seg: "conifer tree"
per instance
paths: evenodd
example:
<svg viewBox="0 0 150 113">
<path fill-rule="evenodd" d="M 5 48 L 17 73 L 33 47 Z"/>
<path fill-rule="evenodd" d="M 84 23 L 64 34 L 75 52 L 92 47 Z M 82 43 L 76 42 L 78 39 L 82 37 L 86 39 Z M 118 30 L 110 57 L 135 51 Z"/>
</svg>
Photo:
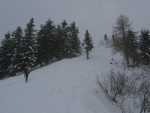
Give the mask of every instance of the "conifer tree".
<svg viewBox="0 0 150 113">
<path fill-rule="evenodd" d="M 3 79 L 4 77 L 4 75 L 3 70 L 4 72 L 3 67 L 3 58 L 2 47 L 0 47 L 0 79 Z"/>
<path fill-rule="evenodd" d="M 105 41 L 109 39 L 108 38 L 107 34 L 104 34 L 104 39 Z"/>
<path fill-rule="evenodd" d="M 55 41 L 56 35 L 56 31 L 54 23 L 49 19 L 46 23 L 45 25 L 42 25 L 40 31 L 38 33 L 38 40 L 37 38 L 38 46 L 38 57 L 40 64 L 45 63 L 43 64 L 48 64 L 50 61 L 51 60 L 54 58 L 56 53 L 55 53 L 56 51 L 55 50 L 57 45 L 56 45 Z"/>
<path fill-rule="evenodd" d="M 128 51 L 129 57 L 132 61 L 132 65 L 134 66 L 138 64 L 139 62 L 139 60 L 137 50 L 137 42 L 136 38 L 137 40 L 136 33 L 134 31 L 130 30 L 127 32 L 126 46 L 127 49 L 125 50 Z"/>
<path fill-rule="evenodd" d="M 8 75 L 8 71 L 7 70 L 9 69 L 9 65 L 7 65 L 5 64 L 6 60 L 4 52 L 2 49 L 2 47 L 0 47 L 0 79 L 3 79 L 6 75 L 7 73 Z"/>
<path fill-rule="evenodd" d="M 87 56 L 87 59 L 89 59 L 89 52 L 92 50 L 93 46 L 92 37 L 91 37 L 89 32 L 87 31 L 89 30 L 86 30 L 85 37 L 84 41 L 83 41 L 85 52 Z"/>
<path fill-rule="evenodd" d="M 142 30 L 141 33 L 140 38 L 140 42 L 139 46 L 140 44 L 141 55 L 143 63 L 147 65 L 148 64 L 150 63 L 150 37 L 149 30 Z"/>
<path fill-rule="evenodd" d="M 17 27 L 17 28 L 13 33 L 12 31 L 13 45 L 13 52 L 14 50 L 13 57 L 12 66 L 11 67 L 13 71 L 18 71 L 16 72 L 21 71 L 22 71 L 23 65 L 23 61 L 24 55 L 23 57 L 24 51 L 22 50 L 23 48 L 23 29 L 22 31 L 21 27 Z"/>
<path fill-rule="evenodd" d="M 12 64 L 13 49 L 13 41 L 11 36 L 11 32 L 10 34 L 9 32 L 5 34 L 5 38 L 3 39 L 1 43 L 0 54 L 0 58 L 1 68 L 0 72 L 3 76 L 4 78 L 4 76 L 9 74 L 11 72 L 10 68 Z"/>
<path fill-rule="evenodd" d="M 71 56 L 78 56 L 76 55 L 80 54 L 81 51 L 79 50 L 81 49 L 80 46 L 80 42 L 78 34 L 79 32 L 78 28 L 76 26 L 75 22 L 72 22 L 70 26 L 69 27 L 69 34 L 71 46 L 70 50 L 73 50 L 71 52 Z"/>
<path fill-rule="evenodd" d="M 57 42 L 56 55 L 59 60 L 64 58 L 64 54 L 63 51 L 64 53 L 64 48 L 65 40 L 63 36 L 64 32 L 63 34 L 62 26 L 58 24 L 57 28 L 55 29 L 57 30 L 56 37 Z"/>
<path fill-rule="evenodd" d="M 36 47 L 35 49 L 36 45 L 35 41 L 36 37 L 36 32 L 34 27 L 35 27 L 34 23 L 34 19 L 32 17 L 29 22 L 28 24 L 27 22 L 26 29 L 24 31 L 25 35 L 24 33 L 24 37 L 22 42 L 23 46 L 22 44 L 23 48 L 22 46 L 23 56 L 24 56 L 22 60 L 23 60 L 23 68 L 30 68 L 34 67 L 35 64 L 37 59 L 36 56 Z"/>
<path fill-rule="evenodd" d="M 62 35 L 61 33 L 62 45 L 63 50 L 62 53 L 64 55 L 61 55 L 65 58 L 69 57 L 72 52 L 71 47 L 71 41 L 69 37 L 69 27 L 67 22 L 66 21 L 65 19 L 61 24 L 61 31 Z"/>
</svg>

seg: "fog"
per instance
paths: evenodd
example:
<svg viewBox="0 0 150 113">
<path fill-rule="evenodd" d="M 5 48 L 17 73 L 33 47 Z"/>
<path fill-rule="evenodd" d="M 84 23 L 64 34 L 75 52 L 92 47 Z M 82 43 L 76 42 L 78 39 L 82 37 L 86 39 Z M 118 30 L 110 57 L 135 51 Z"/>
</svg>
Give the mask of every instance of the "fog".
<svg viewBox="0 0 150 113">
<path fill-rule="evenodd" d="M 3 39 L 6 32 L 15 30 L 17 26 L 21 26 L 24 29 L 27 22 L 33 17 L 35 20 L 36 28 L 39 29 L 40 24 L 44 24 L 49 18 L 54 21 L 55 24 L 61 23 L 64 19 L 67 20 L 68 23 L 74 21 L 76 22 L 78 27 L 79 27 L 81 40 L 83 38 L 85 29 L 88 29 L 94 39 L 100 40 L 106 32 L 109 35 L 111 35 L 113 26 L 116 22 L 116 18 L 121 14 L 128 16 L 130 20 L 132 23 L 134 30 L 138 31 L 145 28 L 148 29 L 150 28 L 150 0 L 0 0 L 0 39 Z"/>
</svg>

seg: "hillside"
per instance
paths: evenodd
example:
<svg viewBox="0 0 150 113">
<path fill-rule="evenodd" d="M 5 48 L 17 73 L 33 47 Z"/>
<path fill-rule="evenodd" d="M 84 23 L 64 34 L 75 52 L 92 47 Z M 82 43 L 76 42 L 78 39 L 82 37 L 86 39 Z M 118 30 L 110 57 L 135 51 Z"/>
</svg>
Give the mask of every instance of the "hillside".
<svg viewBox="0 0 150 113">
<path fill-rule="evenodd" d="M 114 68 L 110 63 L 111 58 L 112 54 L 110 49 L 98 44 L 93 50 L 90 56 L 90 60 L 86 60 L 86 57 L 83 55 L 79 57 L 70 59 L 65 59 L 40 69 L 34 71 L 30 73 L 29 78 L 29 82 L 25 83 L 24 75 L 13 77 L 0 81 L 0 113 L 111 113 L 116 112 L 112 107 L 112 106 L 105 97 L 103 93 L 97 91 L 96 76 L 100 76 L 105 73 Z"/>
</svg>

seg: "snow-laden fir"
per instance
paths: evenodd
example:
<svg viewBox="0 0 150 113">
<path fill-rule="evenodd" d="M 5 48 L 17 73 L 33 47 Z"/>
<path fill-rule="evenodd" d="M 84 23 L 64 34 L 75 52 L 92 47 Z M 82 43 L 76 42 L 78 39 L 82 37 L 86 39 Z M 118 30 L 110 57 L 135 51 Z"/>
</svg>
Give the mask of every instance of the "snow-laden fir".
<svg viewBox="0 0 150 113">
<path fill-rule="evenodd" d="M 97 90 L 98 89 L 96 83 L 96 77 L 98 76 L 103 79 L 102 75 L 103 75 L 109 71 L 113 68 L 116 68 L 110 62 L 112 57 L 112 53 L 110 48 L 106 48 L 99 43 L 93 50 L 90 54 L 90 58 L 91 59 L 87 60 L 85 55 L 75 58 L 66 59 L 62 60 L 40 69 L 34 71 L 29 74 L 29 79 L 28 83 L 25 83 L 24 75 L 16 76 L 18 77 L 13 77 L 0 81 L 0 113 L 118 113 L 118 111 L 113 108 L 111 104 L 102 92 Z"/>
</svg>

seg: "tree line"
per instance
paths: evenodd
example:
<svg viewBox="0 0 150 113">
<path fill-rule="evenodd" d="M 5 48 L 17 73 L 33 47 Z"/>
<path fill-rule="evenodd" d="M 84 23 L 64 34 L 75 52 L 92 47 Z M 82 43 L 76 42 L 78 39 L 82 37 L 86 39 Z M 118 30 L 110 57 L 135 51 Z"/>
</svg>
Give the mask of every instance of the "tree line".
<svg viewBox="0 0 150 113">
<path fill-rule="evenodd" d="M 128 112 L 137 113 L 149 113 L 150 111 L 150 30 L 146 29 L 142 29 L 142 30 L 138 32 L 134 30 L 128 17 L 124 15 L 120 15 L 117 19 L 113 29 L 113 32 L 112 37 L 109 41 L 107 34 L 104 35 L 105 44 L 112 48 L 114 52 L 118 52 L 122 54 L 123 58 L 124 58 L 123 61 L 128 69 L 132 67 L 134 69 L 127 72 L 130 72 L 128 73 L 126 72 L 126 68 L 122 69 L 124 70 L 123 72 L 115 70 L 110 71 L 110 73 L 106 74 L 105 73 L 105 78 L 102 82 L 101 79 L 97 78 L 97 84 L 99 88 L 103 91 L 106 96 L 111 102 L 116 104 L 120 109 L 122 113 L 130 113 Z M 118 65 L 117 62 L 112 59 L 110 63 L 114 65 Z M 134 68 L 137 67 L 138 65 L 138 68 Z"/>
<path fill-rule="evenodd" d="M 85 52 L 87 53 L 87 58 L 89 58 L 89 52 L 93 47 L 91 38 L 90 34 L 87 29 L 85 34 L 85 38 L 82 44 L 79 38 L 79 28 L 77 27 L 75 21 L 70 24 L 68 24 L 65 19 L 61 24 L 55 25 L 53 21 L 49 19 L 50 20 L 46 21 L 44 25 L 41 25 L 39 30 L 38 31 L 35 27 L 34 20 L 32 17 L 29 22 L 26 24 L 26 28 L 24 30 L 19 26 L 12 32 L 7 32 L 4 37 L 5 38 L 1 41 L 0 52 L 0 79 L 11 76 L 15 76 L 18 73 L 22 72 L 27 68 L 31 70 L 38 66 L 42 66 L 47 65 L 55 61 L 57 61 L 66 58 L 70 58 L 78 56 L 82 54 L 82 49 L 83 47 L 81 45 L 84 45 Z"/>
<path fill-rule="evenodd" d="M 115 52 L 121 52 L 123 54 L 125 62 L 128 67 L 132 66 L 136 66 L 141 64 L 142 65 L 146 65 L 146 66 L 150 64 L 150 31 L 148 29 L 144 29 L 139 32 L 135 32 L 132 27 L 128 17 L 123 15 L 120 15 L 117 19 L 116 23 L 113 30 L 112 40 L 113 44 L 113 48 Z"/>
</svg>

